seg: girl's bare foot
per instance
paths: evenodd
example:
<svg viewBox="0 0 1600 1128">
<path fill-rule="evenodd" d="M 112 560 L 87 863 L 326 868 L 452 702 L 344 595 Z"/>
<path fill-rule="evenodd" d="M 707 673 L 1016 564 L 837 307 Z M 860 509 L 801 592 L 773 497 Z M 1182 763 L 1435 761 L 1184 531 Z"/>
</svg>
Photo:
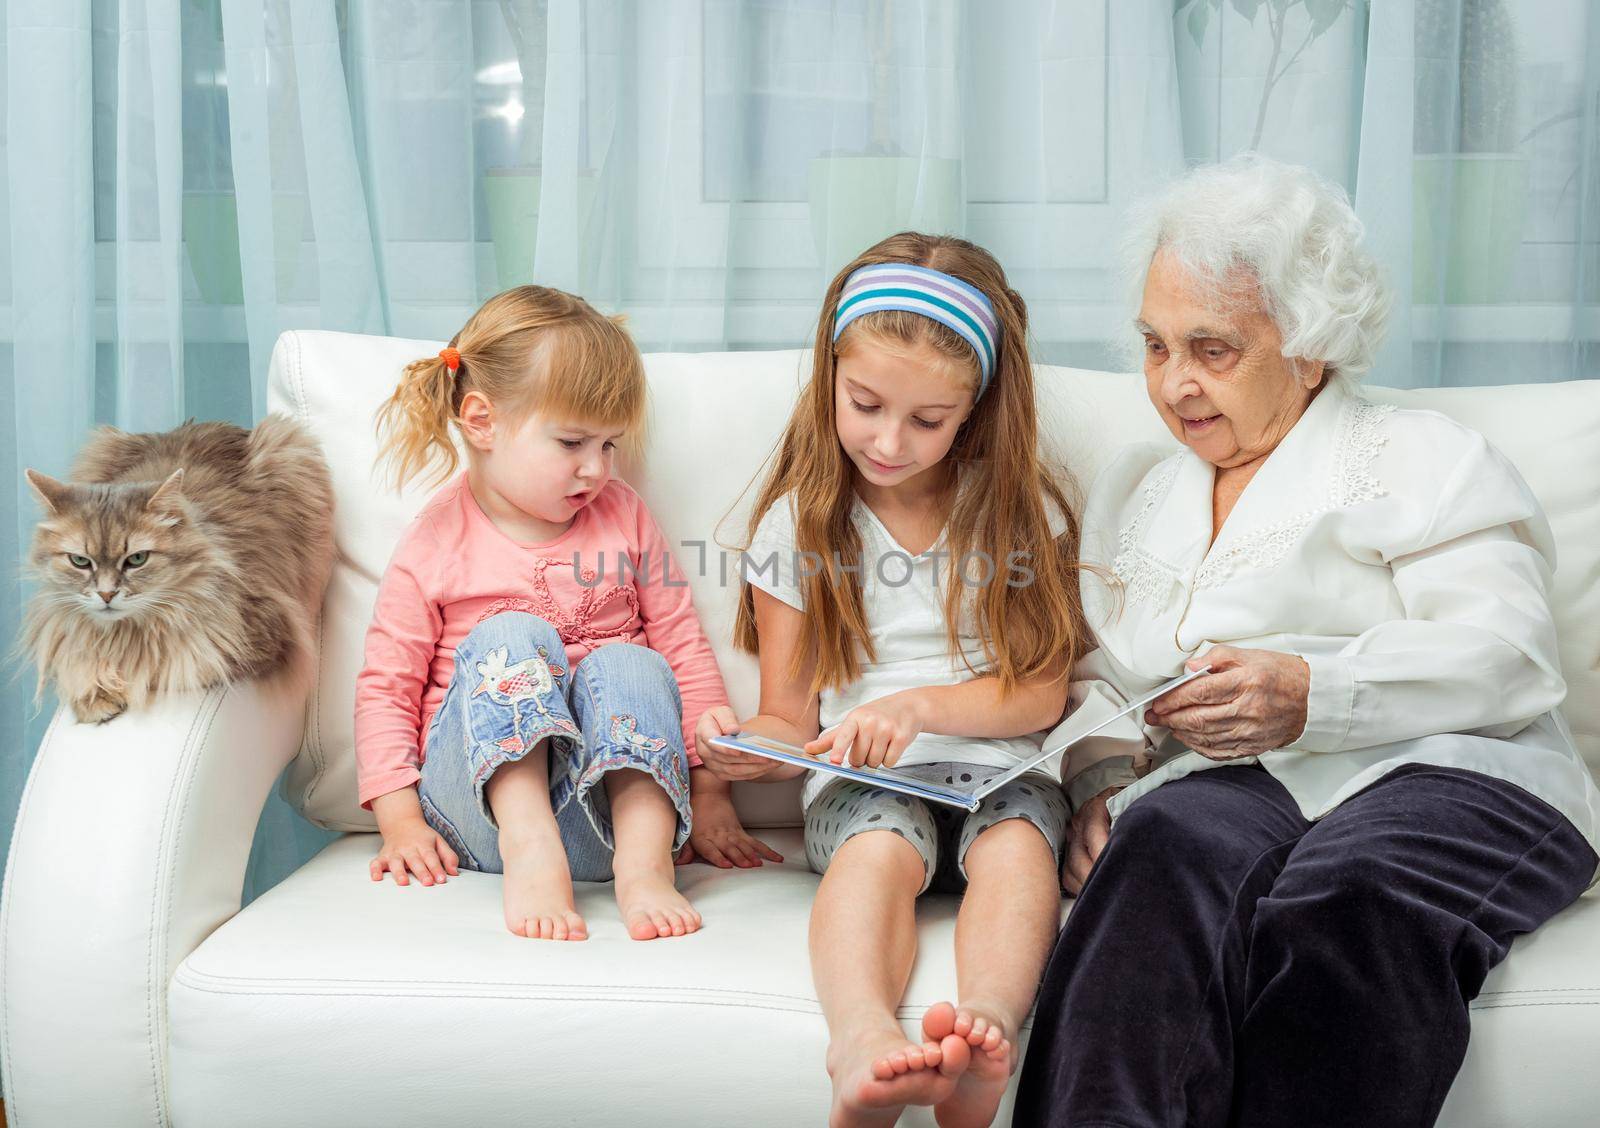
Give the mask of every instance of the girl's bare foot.
<svg viewBox="0 0 1600 1128">
<path fill-rule="evenodd" d="M 700 929 L 703 918 L 674 886 L 675 869 L 671 855 L 664 854 L 658 858 L 641 861 L 617 857 L 614 861 L 614 891 L 619 910 L 629 934 L 635 941 L 686 935 Z"/>
<path fill-rule="evenodd" d="M 922 1044 L 911 1043 L 892 1025 L 830 1044 L 827 1067 L 833 1082 L 833 1101 L 829 1128 L 873 1128 L 893 1125 L 906 1105 L 935 1105 L 953 1094 L 966 1067 L 971 1053 L 966 1042 L 952 1034 L 942 1041 L 934 1039 Z"/>
<path fill-rule="evenodd" d="M 563 940 L 585 940 L 588 935 L 585 921 L 575 910 L 572 884 L 563 846 L 552 822 L 548 833 L 537 831 L 512 835 L 502 829 L 498 840 L 504 868 L 503 901 L 506 926 L 513 934 L 534 939 Z"/>
<path fill-rule="evenodd" d="M 935 1105 L 935 1119 L 942 1128 L 985 1128 L 992 1122 L 1016 1064 L 1016 1054 L 1000 1009 L 985 1000 L 969 1000 L 956 1007 L 946 1002 L 935 1004 L 923 1017 L 923 1033 L 929 1040 L 956 1037 L 969 1047 L 971 1058 L 969 1067 L 960 1077 L 952 1095 Z"/>
</svg>

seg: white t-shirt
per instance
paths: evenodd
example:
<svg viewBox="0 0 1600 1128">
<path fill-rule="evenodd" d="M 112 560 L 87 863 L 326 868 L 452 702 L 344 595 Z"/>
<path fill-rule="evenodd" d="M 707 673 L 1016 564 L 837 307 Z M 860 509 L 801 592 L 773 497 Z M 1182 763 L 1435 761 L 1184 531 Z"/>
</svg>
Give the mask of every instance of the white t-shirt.
<svg viewBox="0 0 1600 1128">
<path fill-rule="evenodd" d="M 874 512 L 857 497 L 851 515 L 862 544 L 861 577 L 868 630 L 878 658 L 862 662 L 860 679 L 841 690 L 823 688 L 819 702 L 819 723 L 824 731 L 838 724 L 853 708 L 903 690 L 924 686 L 961 684 L 986 671 L 982 644 L 973 632 L 971 613 L 965 614 L 959 641 L 973 668 L 948 652 L 943 598 L 951 566 L 943 535 L 925 552 L 914 556 L 898 544 Z M 773 503 L 759 523 L 743 567 L 744 578 L 776 598 L 802 611 L 805 603 L 799 581 L 801 569 L 818 565 L 797 558 L 792 494 Z M 1038 752 L 1043 733 L 1013 738 L 988 738 L 921 733 L 898 760 L 899 766 L 948 761 L 990 767 L 1007 768 Z M 807 807 L 833 776 L 811 771 L 802 791 L 802 804 Z M 976 557 L 966 563 L 974 594 L 989 565 Z M 994 561 L 992 582 L 1004 582 L 1009 574 L 1006 560 Z M 1041 771 L 1059 777 L 1059 757 L 1040 765 Z M 1064 531 L 1064 522 L 1052 520 L 1053 533 Z"/>
</svg>

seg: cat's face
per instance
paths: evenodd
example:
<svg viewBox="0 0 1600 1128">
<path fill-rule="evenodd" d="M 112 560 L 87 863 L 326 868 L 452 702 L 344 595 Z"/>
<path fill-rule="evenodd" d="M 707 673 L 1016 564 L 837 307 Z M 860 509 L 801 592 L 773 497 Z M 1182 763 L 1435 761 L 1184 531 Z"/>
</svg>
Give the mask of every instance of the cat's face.
<svg viewBox="0 0 1600 1128">
<path fill-rule="evenodd" d="M 58 608 L 77 612 L 94 621 L 107 623 L 170 607 L 174 598 L 193 584 L 213 556 L 204 538 L 186 518 L 180 470 L 162 484 L 90 485 L 62 483 L 30 470 L 27 475 L 45 515 L 36 530 L 30 560 L 42 590 Z"/>
</svg>

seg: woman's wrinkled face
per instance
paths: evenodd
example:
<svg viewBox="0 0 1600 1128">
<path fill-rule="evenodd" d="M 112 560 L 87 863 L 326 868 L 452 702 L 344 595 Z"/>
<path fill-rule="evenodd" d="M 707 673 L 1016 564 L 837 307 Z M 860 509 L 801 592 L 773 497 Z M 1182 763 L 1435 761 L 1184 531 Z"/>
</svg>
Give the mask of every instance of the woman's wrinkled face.
<svg viewBox="0 0 1600 1128">
<path fill-rule="evenodd" d="M 1196 281 L 1163 252 L 1158 252 L 1149 270 L 1136 327 L 1145 340 L 1144 364 L 1148 396 L 1176 438 L 1221 470 L 1245 466 L 1265 458 L 1291 430 L 1323 383 L 1322 362 L 1292 363 L 1281 354 L 1282 335 L 1246 281 L 1226 292 Z"/>
</svg>

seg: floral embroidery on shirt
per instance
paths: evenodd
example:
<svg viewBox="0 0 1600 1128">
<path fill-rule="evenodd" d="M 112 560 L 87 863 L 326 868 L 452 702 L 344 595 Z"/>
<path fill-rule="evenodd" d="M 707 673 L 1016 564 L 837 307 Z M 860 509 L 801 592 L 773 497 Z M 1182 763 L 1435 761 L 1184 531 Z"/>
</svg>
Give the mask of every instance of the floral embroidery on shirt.
<svg viewBox="0 0 1600 1128">
<path fill-rule="evenodd" d="M 1285 559 L 1317 518 L 1334 511 L 1384 496 L 1388 492 L 1371 472 L 1371 466 L 1387 440 L 1379 426 L 1395 406 L 1356 399 L 1350 404 L 1336 451 L 1326 494 L 1319 504 L 1291 517 L 1256 530 L 1236 540 L 1223 551 L 1210 555 L 1195 576 L 1195 591 L 1216 587 L 1230 579 L 1242 565 L 1258 570 L 1274 567 Z"/>
<path fill-rule="evenodd" d="M 573 567 L 573 561 L 547 557 L 533 562 L 531 609 L 557 629 L 565 645 L 582 644 L 592 649 L 604 640 L 630 637 L 639 614 L 638 596 L 632 585 L 613 585 L 602 594 L 598 591 L 597 574 L 592 568 L 584 567 L 578 575 L 585 587 L 577 606 L 569 612 L 560 607 L 550 590 L 545 573 L 553 566 Z M 630 612 L 629 620 L 617 627 L 603 630 L 594 628 L 594 619 L 606 606 L 620 599 L 626 603 Z"/>
<path fill-rule="evenodd" d="M 1126 603 L 1152 602 L 1158 611 L 1165 606 L 1167 597 L 1177 578 L 1177 570 L 1141 548 L 1139 543 L 1156 508 L 1170 489 L 1178 473 L 1179 461 L 1172 458 L 1169 463 L 1144 490 L 1141 508 L 1132 521 L 1118 533 L 1119 554 L 1113 562 L 1113 571 L 1124 587 Z"/>
<path fill-rule="evenodd" d="M 539 611 L 530 599 L 507 597 L 492 602 L 480 615 L 477 622 L 482 623 L 499 614 L 510 612 L 519 612 L 538 615 Z"/>
</svg>

